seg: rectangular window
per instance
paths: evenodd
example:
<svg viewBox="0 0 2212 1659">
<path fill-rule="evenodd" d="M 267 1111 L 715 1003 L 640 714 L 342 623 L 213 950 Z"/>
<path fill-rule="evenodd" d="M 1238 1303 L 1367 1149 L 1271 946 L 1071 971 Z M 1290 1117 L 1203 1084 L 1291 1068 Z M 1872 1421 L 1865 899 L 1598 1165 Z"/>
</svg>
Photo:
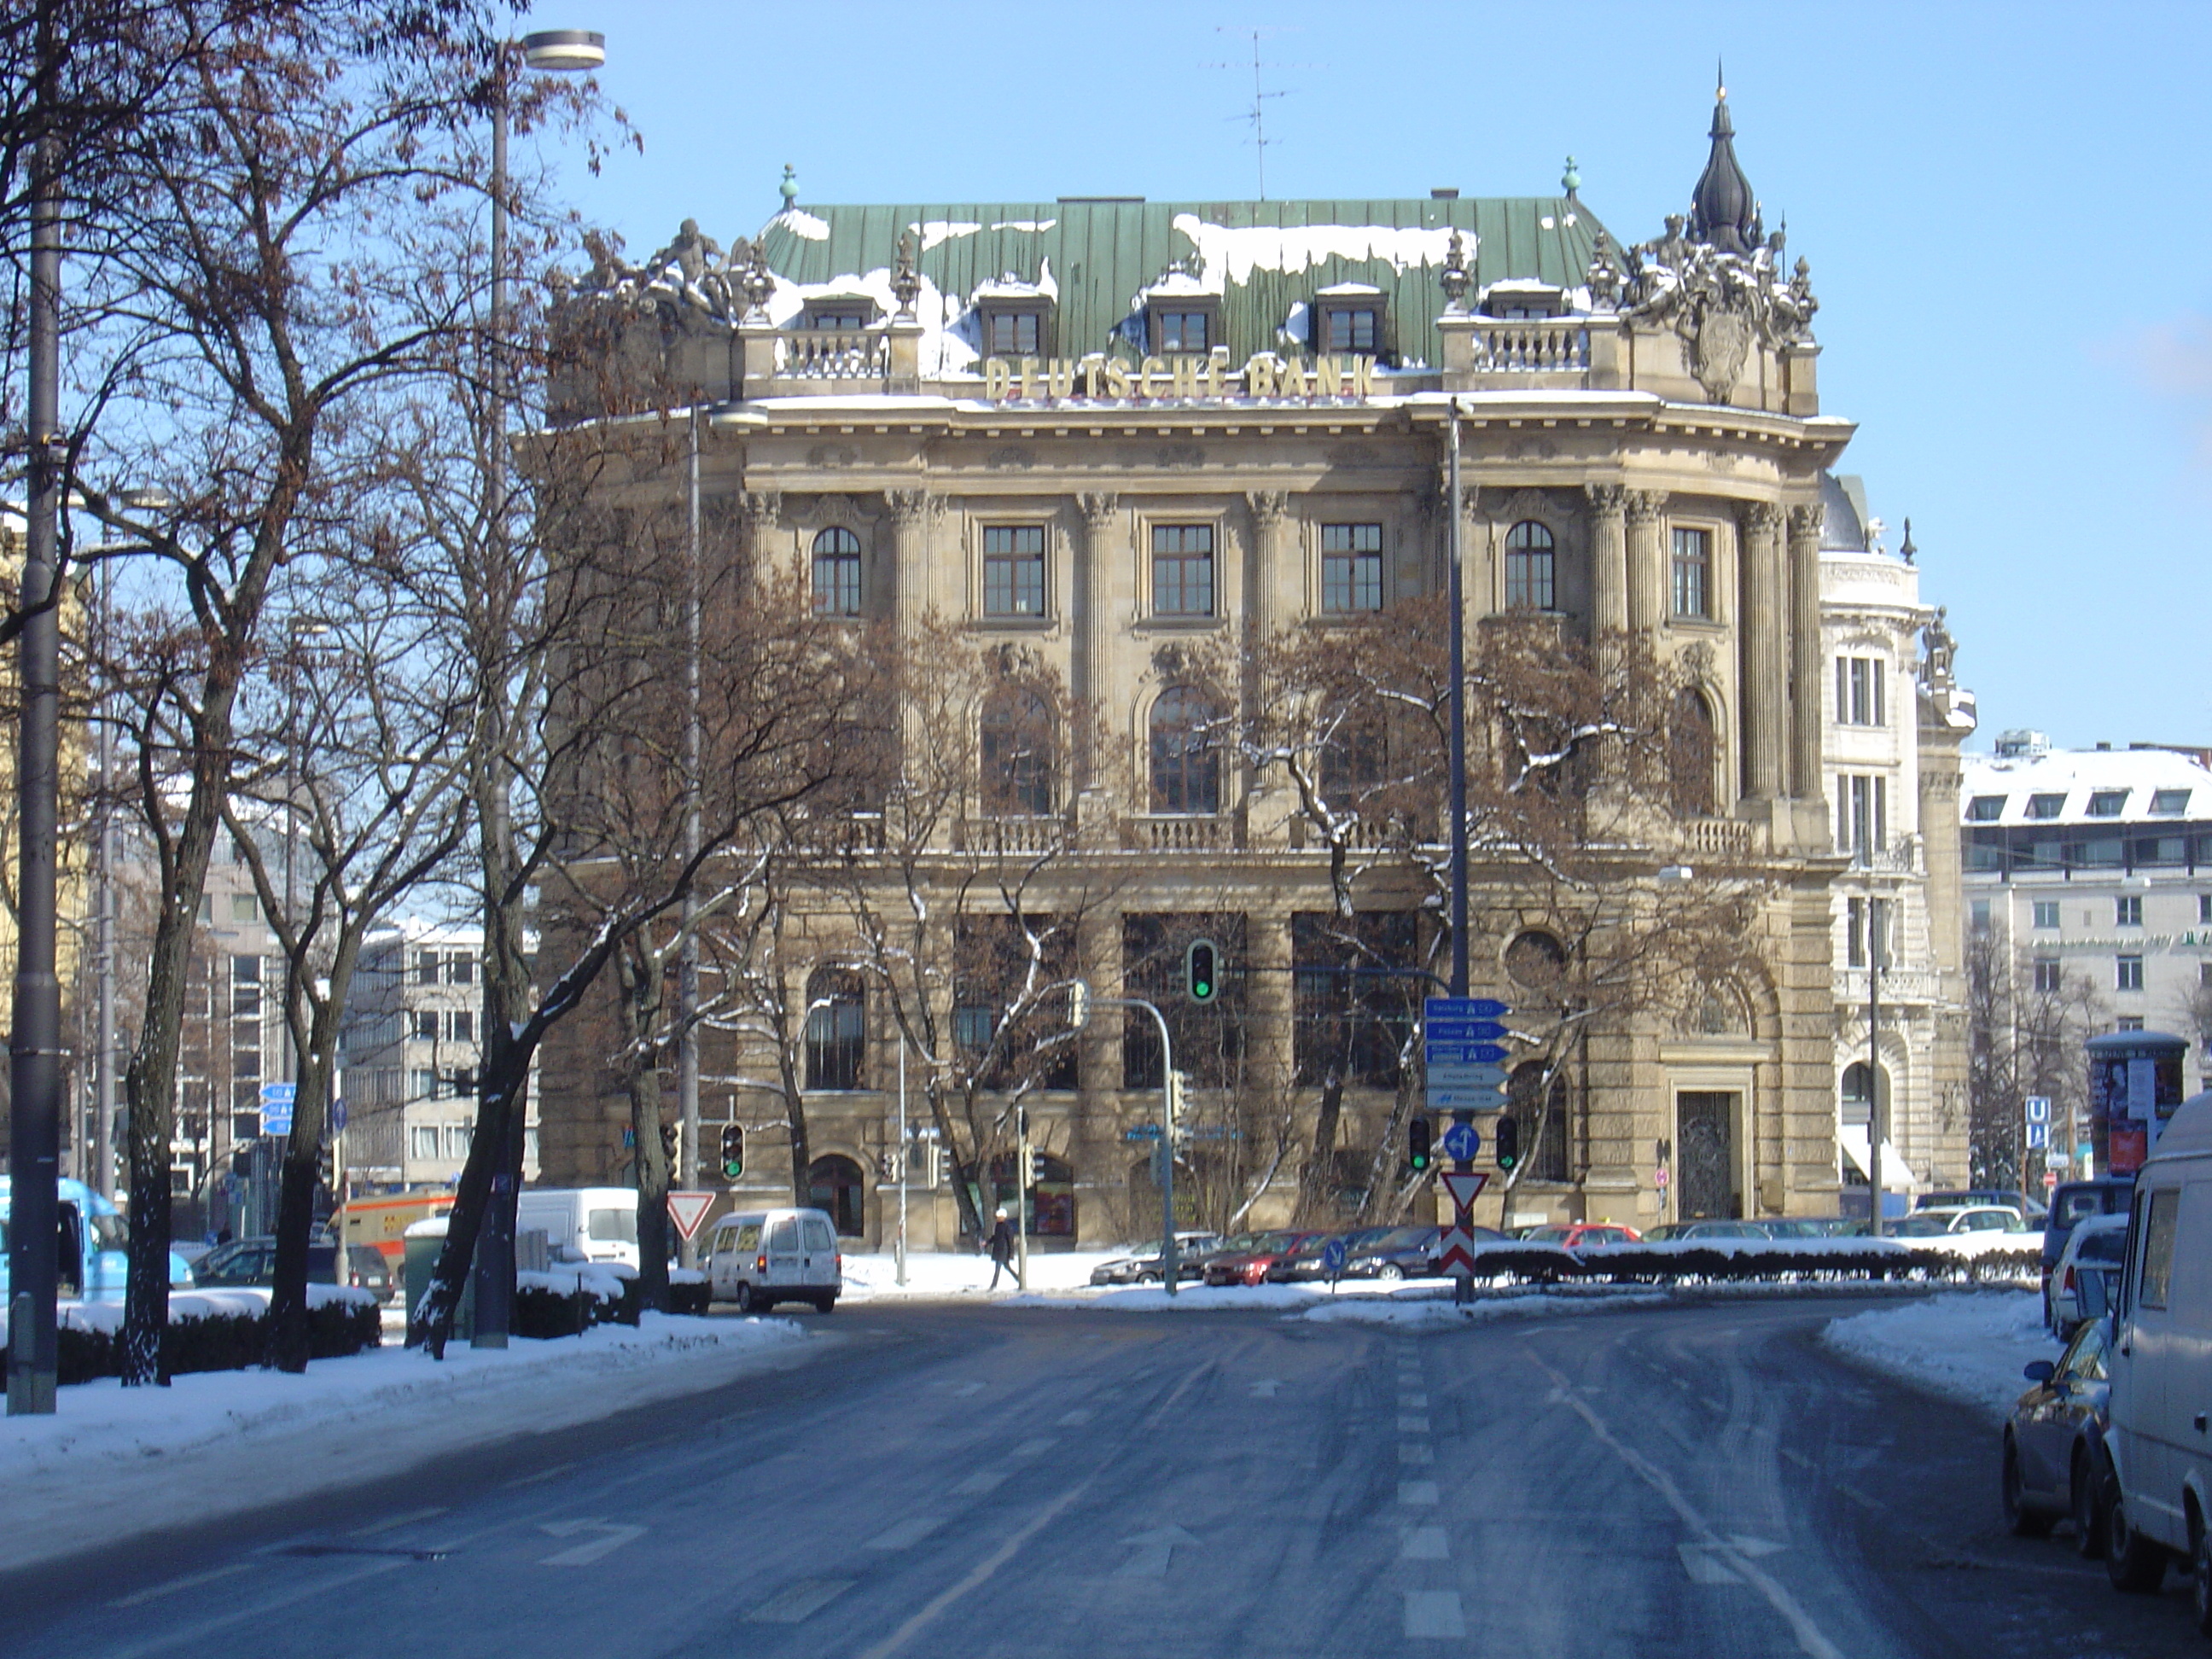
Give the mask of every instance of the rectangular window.
<svg viewBox="0 0 2212 1659">
<path fill-rule="evenodd" d="M 1971 799 L 1966 815 L 1967 821 L 1972 823 L 1994 823 L 2001 818 L 2006 799 L 2004 796 L 1978 796 Z"/>
<path fill-rule="evenodd" d="M 2198 913 L 2200 923 L 2212 924 L 2212 894 L 2200 894 L 2198 901 Z"/>
<path fill-rule="evenodd" d="M 2106 790 L 2092 792 L 2086 813 L 2092 817 L 2117 817 L 2122 816 L 2129 792 L 2125 790 Z"/>
<path fill-rule="evenodd" d="M 2115 902 L 2115 925 L 2123 927 L 2139 927 L 2142 926 L 2142 902 L 2140 896 L 2127 895 L 2117 897 Z"/>
<path fill-rule="evenodd" d="M 1711 617 L 1711 541 L 1710 532 L 1703 529 L 1677 526 L 1672 531 L 1673 614 L 1680 617 Z"/>
<path fill-rule="evenodd" d="M 1839 724 L 1880 726 L 1885 725 L 1885 664 L 1879 659 L 1859 657 L 1837 658 L 1837 718 Z"/>
<path fill-rule="evenodd" d="M 1153 313 L 1162 354 L 1205 354 L 1210 349 L 1209 318 L 1206 311 L 1160 310 Z"/>
<path fill-rule="evenodd" d="M 956 1044 L 964 1054 L 980 1056 L 988 1049 L 996 1028 L 995 1010 L 988 1006 L 961 1006 L 954 1009 L 954 1037 Z"/>
<path fill-rule="evenodd" d="M 453 1011 L 449 1017 L 449 1039 L 459 1043 L 471 1043 L 474 1040 L 474 1021 L 472 1010 Z"/>
<path fill-rule="evenodd" d="M 1864 930 L 1865 920 L 1865 901 L 1856 896 L 1847 900 L 1846 931 L 1847 934 L 1846 945 L 1847 965 L 1854 968 L 1865 966 Z"/>
<path fill-rule="evenodd" d="M 234 893 L 230 897 L 230 915 L 234 923 L 251 923 L 258 920 L 259 913 L 256 896 L 252 893 Z"/>
<path fill-rule="evenodd" d="M 234 1049 L 232 1065 L 233 1075 L 235 1079 L 258 1079 L 261 1073 L 261 1055 L 258 1048 Z"/>
<path fill-rule="evenodd" d="M 1881 775 L 1841 775 L 1838 779 L 1838 850 L 1864 855 L 1883 850 L 1886 846 L 1887 777 Z"/>
<path fill-rule="evenodd" d="M 420 953 L 417 963 L 417 983 L 421 985 L 434 985 L 440 982 L 441 957 L 436 951 L 426 951 Z"/>
<path fill-rule="evenodd" d="M 414 1126 L 410 1131 L 410 1157 L 416 1160 L 427 1161 L 436 1160 L 439 1156 L 440 1133 L 437 1125 Z"/>
<path fill-rule="evenodd" d="M 233 988 L 232 1012 L 234 1018 L 245 1020 L 259 1020 L 262 1012 L 261 964 L 258 957 L 234 957 L 231 959 Z"/>
<path fill-rule="evenodd" d="M 2059 902 L 2053 900 L 2037 900 L 2033 902 L 2033 927 L 2037 929 L 2056 929 L 2061 927 Z"/>
<path fill-rule="evenodd" d="M 1375 353 L 1380 336 L 1379 314 L 1374 308 L 1333 308 L 1325 313 L 1324 349 L 1334 353 Z"/>
<path fill-rule="evenodd" d="M 2212 987 L 2212 962 L 2200 961 L 2200 985 Z"/>
<path fill-rule="evenodd" d="M 1992 923 L 1992 902 L 1986 899 L 1978 899 L 1971 902 L 1969 914 L 1969 926 L 1972 932 L 1977 934 L 1986 934 Z"/>
<path fill-rule="evenodd" d="M 1152 530 L 1153 612 L 1161 617 L 1207 617 L 1214 614 L 1213 526 L 1209 524 L 1156 525 Z"/>
<path fill-rule="evenodd" d="M 1044 529 L 1041 525 L 986 526 L 983 532 L 983 609 L 987 617 L 1041 617 L 1044 613 Z"/>
<path fill-rule="evenodd" d="M 2123 1032 L 2144 1030 L 2144 1019 L 2139 1016 L 2119 1016 L 2115 1022 L 2116 1030 Z"/>
<path fill-rule="evenodd" d="M 2170 1188 L 2151 1194 L 2147 1220 L 2140 1285 L 2140 1302 L 2145 1307 L 2164 1310 L 2168 1304 L 2177 1230 L 2179 1188 Z"/>
<path fill-rule="evenodd" d="M 419 1010 L 415 1012 L 412 1023 L 414 1038 L 418 1041 L 436 1042 L 439 1037 L 438 1016 L 434 1010 Z"/>
<path fill-rule="evenodd" d="M 2181 816 L 2186 813 L 2191 792 L 2188 789 L 2161 789 L 2154 792 L 2149 810 L 2151 814 L 2158 816 Z"/>
<path fill-rule="evenodd" d="M 457 985 L 466 985 L 474 982 L 475 957 L 465 951 L 449 953 L 446 959 L 446 982 Z"/>
<path fill-rule="evenodd" d="M 1322 526 L 1323 611 L 1338 614 L 1380 611 L 1382 605 L 1382 526 L 1378 524 L 1336 524 Z"/>
<path fill-rule="evenodd" d="M 1042 316 L 1034 311 L 1014 312 L 995 311 L 988 314 L 987 354 L 995 356 L 1037 356 L 1040 351 Z"/>
<path fill-rule="evenodd" d="M 438 1094 L 438 1082 L 436 1072 L 428 1068 L 416 1068 L 412 1072 L 410 1098 L 422 1100 L 436 1098 Z"/>
<path fill-rule="evenodd" d="M 2025 816 L 2030 820 L 2055 820 L 2062 815 L 2066 797 L 2062 793 L 2039 793 L 2031 796 Z"/>
<path fill-rule="evenodd" d="M 2061 989 L 2061 964 L 2057 959 L 2038 958 L 2033 963 L 2033 987 L 2038 993 L 2055 993 Z"/>
<path fill-rule="evenodd" d="M 446 1157 L 450 1160 L 465 1160 L 472 1136 L 472 1126 L 465 1123 L 444 1125 L 445 1150 Z"/>
<path fill-rule="evenodd" d="M 2143 958 L 2138 955 L 2124 955 L 2117 957 L 2115 988 L 2120 991 L 2141 991 L 2143 988 Z"/>
</svg>

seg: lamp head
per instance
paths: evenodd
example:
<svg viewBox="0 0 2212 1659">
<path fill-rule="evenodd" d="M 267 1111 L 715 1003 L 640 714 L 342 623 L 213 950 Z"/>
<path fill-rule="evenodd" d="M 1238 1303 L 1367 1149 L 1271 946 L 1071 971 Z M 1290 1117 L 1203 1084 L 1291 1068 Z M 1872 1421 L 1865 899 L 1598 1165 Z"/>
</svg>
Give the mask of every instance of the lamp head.
<svg viewBox="0 0 2212 1659">
<path fill-rule="evenodd" d="M 524 62 L 531 70 L 543 71 L 588 71 L 603 67 L 606 58 L 605 35 L 598 32 L 585 30 L 550 30 L 531 33 L 521 40 Z"/>
</svg>

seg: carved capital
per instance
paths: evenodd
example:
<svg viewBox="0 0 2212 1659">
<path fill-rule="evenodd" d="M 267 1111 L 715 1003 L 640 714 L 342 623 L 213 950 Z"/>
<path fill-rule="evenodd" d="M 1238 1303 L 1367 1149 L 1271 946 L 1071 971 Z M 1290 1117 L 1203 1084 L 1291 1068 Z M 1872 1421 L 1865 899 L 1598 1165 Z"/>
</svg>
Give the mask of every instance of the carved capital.
<svg viewBox="0 0 2212 1659">
<path fill-rule="evenodd" d="M 1646 526 L 1656 525 L 1663 517 L 1669 498 L 1668 492 L 1656 490 L 1625 489 L 1626 515 L 1632 524 Z"/>
<path fill-rule="evenodd" d="M 884 491 L 885 501 L 897 527 L 902 530 L 910 530 L 922 525 L 929 515 L 941 505 L 942 498 L 922 489 L 906 489 Z"/>
<path fill-rule="evenodd" d="M 1752 501 L 1742 504 L 1741 510 L 1741 521 L 1747 536 L 1778 538 L 1782 532 L 1784 518 L 1784 510 L 1779 504 L 1768 501 Z"/>
<path fill-rule="evenodd" d="M 1289 515 L 1289 495 L 1287 491 L 1246 491 L 1246 499 L 1255 524 L 1264 531 L 1282 524 Z"/>
<path fill-rule="evenodd" d="M 1103 533 L 1111 529 L 1120 517 L 1119 495 L 1110 492 L 1084 492 L 1075 497 L 1087 531 L 1093 534 Z"/>
<path fill-rule="evenodd" d="M 1619 517 L 1625 513 L 1626 491 L 1624 486 L 1618 483 L 1586 483 L 1583 487 L 1585 497 L 1593 513 L 1604 517 Z"/>
<path fill-rule="evenodd" d="M 1825 523 L 1825 508 L 1816 503 L 1790 507 L 1788 510 L 1789 535 L 1792 542 L 1812 541 L 1816 547 Z"/>
<path fill-rule="evenodd" d="M 738 509 L 747 531 L 756 532 L 772 527 L 781 516 L 782 507 L 781 492 L 771 490 L 747 490 L 741 493 L 738 499 Z"/>
</svg>

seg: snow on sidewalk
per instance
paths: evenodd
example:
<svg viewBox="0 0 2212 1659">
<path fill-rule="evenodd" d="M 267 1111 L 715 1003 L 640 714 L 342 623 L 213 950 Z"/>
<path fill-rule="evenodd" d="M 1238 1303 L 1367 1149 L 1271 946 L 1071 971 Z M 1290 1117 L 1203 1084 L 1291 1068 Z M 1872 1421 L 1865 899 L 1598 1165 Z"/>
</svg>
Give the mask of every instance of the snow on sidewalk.
<svg viewBox="0 0 2212 1659">
<path fill-rule="evenodd" d="M 185 1526 L 403 1473 L 446 1454 L 594 1420 L 623 1410 L 713 1388 L 749 1370 L 803 1363 L 824 1350 L 815 1332 L 786 1318 L 683 1318 L 647 1314 L 638 1328 L 606 1324 L 559 1340 L 517 1340 L 506 1351 L 477 1351 L 457 1340 L 440 1364 L 419 1352 L 386 1346 L 343 1359 L 315 1361 L 301 1377 L 255 1370 L 179 1376 L 168 1388 L 125 1389 L 112 1379 L 62 1389 L 54 1417 L 9 1417 L 0 1429 L 0 1480 L 9 1524 L 0 1530 L 0 1571 L 115 1543 L 121 1516 L 142 1531 Z"/>
<path fill-rule="evenodd" d="M 2039 1291 L 1997 1292 L 1952 1291 L 1836 1320 L 1826 1328 L 1821 1340 L 1838 1352 L 1885 1374 L 1973 1406 L 2001 1422 L 2028 1385 L 2021 1371 L 2032 1359 L 2055 1359 L 2062 1349 L 2043 1325 Z"/>
<path fill-rule="evenodd" d="M 913 1252 L 908 1255 L 906 1286 L 897 1285 L 895 1258 L 889 1253 L 843 1255 L 844 1299 L 854 1303 L 896 1297 L 933 1298 L 985 1296 L 992 1278 L 993 1263 L 988 1255 L 959 1251 Z M 1109 1250 L 1033 1252 L 1029 1262 L 1030 1291 L 1062 1291 L 1089 1285 L 1091 1273 L 1097 1266 L 1132 1254 L 1128 1249 Z M 1000 1274 L 999 1297 L 1011 1296 L 1009 1274 Z"/>
</svg>

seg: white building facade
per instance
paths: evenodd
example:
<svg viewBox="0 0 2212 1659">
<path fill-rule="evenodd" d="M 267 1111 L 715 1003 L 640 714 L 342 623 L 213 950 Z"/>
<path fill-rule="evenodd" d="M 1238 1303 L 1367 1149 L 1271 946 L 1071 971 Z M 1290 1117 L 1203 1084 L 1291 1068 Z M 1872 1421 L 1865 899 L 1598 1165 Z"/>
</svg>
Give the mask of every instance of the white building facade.
<svg viewBox="0 0 2212 1659">
<path fill-rule="evenodd" d="M 1872 1102 L 1879 1095 L 1887 1126 L 1881 1170 L 1883 1188 L 1894 1194 L 1965 1184 L 1967 1174 L 1967 1046 L 1958 843 L 1953 833 L 1962 742 L 1975 730 L 1975 699 L 1952 680 L 1951 641 L 1941 612 L 1923 605 L 1909 532 L 1894 553 L 1884 547 L 1884 526 L 1869 514 L 1859 478 L 1826 477 L 1820 586 L 1824 647 L 1824 752 L 1837 854 L 1844 865 L 1832 884 L 1834 1034 L 1839 1176 L 1847 1194 L 1869 1187 Z M 1879 1026 L 1869 1090 L 1869 956 L 1880 957 Z"/>
</svg>

